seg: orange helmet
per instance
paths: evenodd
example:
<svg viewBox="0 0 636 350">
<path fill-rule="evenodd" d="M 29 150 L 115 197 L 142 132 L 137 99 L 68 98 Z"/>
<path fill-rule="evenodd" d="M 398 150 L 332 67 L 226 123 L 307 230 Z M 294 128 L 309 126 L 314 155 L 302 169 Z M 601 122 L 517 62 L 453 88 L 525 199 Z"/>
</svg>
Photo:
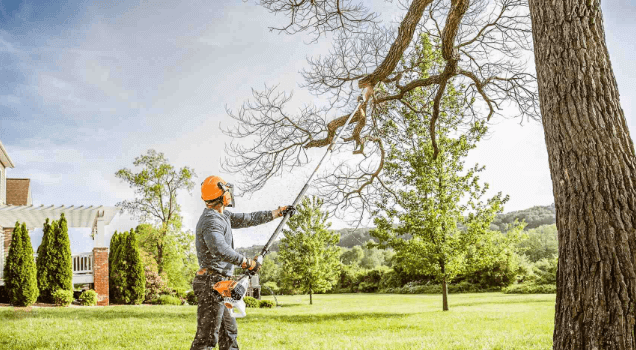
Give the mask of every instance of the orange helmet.
<svg viewBox="0 0 636 350">
<path fill-rule="evenodd" d="M 226 182 L 221 177 L 215 176 L 209 176 L 202 182 L 201 187 L 201 197 L 204 201 L 217 200 L 222 200 L 223 205 L 227 207 L 234 207 L 233 185 Z"/>
</svg>

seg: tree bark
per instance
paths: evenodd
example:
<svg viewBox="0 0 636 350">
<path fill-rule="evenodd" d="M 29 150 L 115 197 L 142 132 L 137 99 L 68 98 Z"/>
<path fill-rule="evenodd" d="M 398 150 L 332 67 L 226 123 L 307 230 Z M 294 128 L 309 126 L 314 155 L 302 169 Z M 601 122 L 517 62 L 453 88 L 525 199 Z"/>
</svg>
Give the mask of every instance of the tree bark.
<svg viewBox="0 0 636 350">
<path fill-rule="evenodd" d="M 444 261 L 440 263 L 440 264 L 442 276 L 442 287 L 443 307 L 443 311 L 447 311 L 449 310 L 448 305 L 447 290 L 447 286 Z"/>
<path fill-rule="evenodd" d="M 158 273 L 160 276 L 163 272 L 163 244 L 162 244 L 158 242 L 157 245 L 157 257 Z"/>
<path fill-rule="evenodd" d="M 529 0 L 530 7 L 541 112 L 555 199 L 559 246 L 555 324 L 553 339 L 553 349 L 636 349 L 635 328 L 636 271 L 634 265 L 636 249 L 636 230 L 634 226 L 636 202 L 636 190 L 634 186 L 636 162 L 633 145 L 619 101 L 619 94 L 607 51 L 599 0 Z"/>
<path fill-rule="evenodd" d="M 312 291 L 310 288 L 309 292 L 310 298 L 310 305 L 313 305 Z"/>
<path fill-rule="evenodd" d="M 446 276 L 444 275 L 443 279 L 442 280 L 442 285 L 443 303 L 443 311 L 448 311 L 449 309 L 448 305 L 447 292 Z"/>
</svg>

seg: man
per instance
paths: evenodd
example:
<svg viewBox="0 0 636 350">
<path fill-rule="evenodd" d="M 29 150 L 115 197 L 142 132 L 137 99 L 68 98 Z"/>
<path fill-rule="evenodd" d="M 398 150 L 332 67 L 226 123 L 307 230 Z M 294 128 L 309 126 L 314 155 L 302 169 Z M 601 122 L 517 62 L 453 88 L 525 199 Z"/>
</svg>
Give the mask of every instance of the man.
<svg viewBox="0 0 636 350">
<path fill-rule="evenodd" d="M 256 259 L 247 258 L 234 251 L 232 228 L 242 228 L 267 223 L 277 217 L 281 217 L 290 210 L 292 215 L 295 209 L 291 206 L 281 207 L 272 211 L 263 211 L 246 214 L 225 211 L 225 207 L 234 207 L 233 186 L 217 176 L 210 176 L 202 183 L 201 194 L 206 206 L 197 224 L 196 231 L 196 247 L 198 260 L 200 268 L 193 281 L 193 290 L 198 299 L 197 322 L 197 331 L 190 350 L 214 348 L 218 342 L 220 350 L 231 349 L 239 349 L 237 341 L 237 323 L 221 300 L 215 297 L 213 287 L 216 282 L 227 280 L 233 275 L 234 265 L 238 265 L 252 272 L 257 272 L 261 265 Z"/>
</svg>

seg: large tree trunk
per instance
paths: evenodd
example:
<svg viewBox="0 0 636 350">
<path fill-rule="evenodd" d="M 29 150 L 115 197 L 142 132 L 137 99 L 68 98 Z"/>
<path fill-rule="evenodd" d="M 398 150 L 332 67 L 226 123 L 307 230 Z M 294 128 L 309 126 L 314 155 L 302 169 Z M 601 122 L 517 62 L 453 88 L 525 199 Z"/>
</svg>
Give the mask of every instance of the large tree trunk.
<svg viewBox="0 0 636 350">
<path fill-rule="evenodd" d="M 636 162 L 633 145 L 619 101 L 619 96 L 606 45 L 599 0 L 530 0 L 530 6 L 541 109 L 556 207 L 559 248 L 554 344 L 554 349 L 636 349 L 635 328 L 636 273 L 634 265 L 636 239 L 634 226 L 636 202 L 636 192 L 634 186 Z"/>
</svg>

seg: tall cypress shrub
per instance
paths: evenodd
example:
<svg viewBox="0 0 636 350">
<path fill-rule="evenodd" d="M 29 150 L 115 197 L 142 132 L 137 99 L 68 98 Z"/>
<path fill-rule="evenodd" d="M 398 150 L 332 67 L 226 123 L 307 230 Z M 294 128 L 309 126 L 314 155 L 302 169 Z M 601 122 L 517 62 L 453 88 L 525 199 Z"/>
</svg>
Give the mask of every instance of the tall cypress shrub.
<svg viewBox="0 0 636 350">
<path fill-rule="evenodd" d="M 115 269 L 114 256 L 118 246 L 120 234 L 116 230 L 110 240 L 109 249 L 108 261 L 109 277 L 109 297 L 114 304 L 115 300 L 115 277 L 114 279 Z"/>
<path fill-rule="evenodd" d="M 47 218 L 44 224 L 42 241 L 37 250 L 38 256 L 36 262 L 37 282 L 40 293 L 39 297 L 42 302 L 52 302 L 52 297 L 48 281 L 48 263 L 49 259 L 48 254 L 49 246 L 49 242 L 53 233 L 52 228 L 49 222 L 49 218 Z"/>
<path fill-rule="evenodd" d="M 113 302 L 117 304 L 126 304 L 125 295 L 125 291 L 127 287 L 126 265 L 127 263 L 124 258 L 125 254 L 125 248 L 128 232 L 123 232 L 118 235 L 114 252 L 113 251 L 111 278 L 113 285 L 108 287 L 113 289 Z"/>
<path fill-rule="evenodd" d="M 50 228 L 51 234 L 44 249 L 46 249 L 45 261 L 41 262 L 40 265 L 44 265 L 46 270 L 46 280 L 40 283 L 45 286 L 44 295 L 48 302 L 52 302 L 52 294 L 59 289 L 73 291 L 72 278 L 72 259 L 67 224 L 64 214 L 61 214 L 61 218 L 57 221 L 54 221 Z"/>
<path fill-rule="evenodd" d="M 16 222 L 8 255 L 6 259 L 7 263 L 4 271 L 5 285 L 8 292 L 11 304 L 17 306 L 28 306 L 33 304 L 36 300 L 39 294 L 37 282 L 37 273 L 34 258 L 34 253 L 25 223 L 21 225 Z"/>
<path fill-rule="evenodd" d="M 123 251 L 125 252 L 123 258 L 126 262 L 125 266 L 126 270 L 125 274 L 126 278 L 126 288 L 124 292 L 124 300 L 126 304 L 140 304 L 144 300 L 145 292 L 145 276 L 135 232 L 132 228 L 126 238 Z"/>
</svg>

